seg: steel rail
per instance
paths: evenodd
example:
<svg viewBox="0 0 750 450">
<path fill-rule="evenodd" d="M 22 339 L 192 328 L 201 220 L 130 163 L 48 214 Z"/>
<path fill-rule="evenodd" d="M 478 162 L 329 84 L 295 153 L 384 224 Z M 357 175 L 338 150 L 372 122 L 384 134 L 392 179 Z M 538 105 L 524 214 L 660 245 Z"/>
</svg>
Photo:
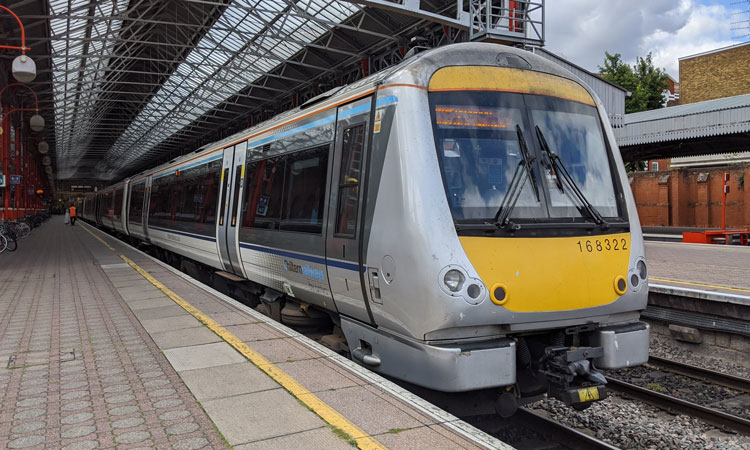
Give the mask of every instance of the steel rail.
<svg viewBox="0 0 750 450">
<path fill-rule="evenodd" d="M 677 362 L 672 360 L 654 356 L 650 356 L 647 364 L 665 370 L 699 380 L 741 391 L 746 393 L 750 393 L 750 379 L 734 376 L 684 363 Z"/>
<path fill-rule="evenodd" d="M 619 448 L 584 433 L 531 410 L 527 408 L 521 407 L 517 411 L 514 417 L 519 419 L 529 425 L 529 427 L 540 432 L 546 433 L 550 433 L 559 437 L 559 442 L 567 447 L 579 450 L 618 450 Z"/>
<path fill-rule="evenodd" d="M 750 435 L 750 420 L 736 416 L 711 408 L 664 394 L 607 376 L 607 388 L 611 390 L 616 391 L 643 402 L 672 413 L 680 413 L 696 417 L 725 431 L 736 432 Z"/>
</svg>

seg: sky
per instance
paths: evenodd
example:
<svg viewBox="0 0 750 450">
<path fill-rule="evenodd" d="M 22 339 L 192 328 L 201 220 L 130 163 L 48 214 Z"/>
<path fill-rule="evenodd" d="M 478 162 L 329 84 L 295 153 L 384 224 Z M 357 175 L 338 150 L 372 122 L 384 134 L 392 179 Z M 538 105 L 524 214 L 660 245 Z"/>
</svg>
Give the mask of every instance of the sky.
<svg viewBox="0 0 750 450">
<path fill-rule="evenodd" d="M 743 33 L 732 30 L 732 23 L 749 17 L 744 11 L 750 10 L 749 0 L 549 0 L 545 2 L 546 12 L 546 49 L 590 71 L 598 72 L 598 66 L 603 66 L 605 52 L 621 54 L 624 61 L 632 65 L 638 56 L 645 57 L 650 51 L 655 65 L 665 69 L 674 79 L 679 79 L 678 58 L 739 43 L 750 41 L 750 37 L 740 37 Z"/>
</svg>

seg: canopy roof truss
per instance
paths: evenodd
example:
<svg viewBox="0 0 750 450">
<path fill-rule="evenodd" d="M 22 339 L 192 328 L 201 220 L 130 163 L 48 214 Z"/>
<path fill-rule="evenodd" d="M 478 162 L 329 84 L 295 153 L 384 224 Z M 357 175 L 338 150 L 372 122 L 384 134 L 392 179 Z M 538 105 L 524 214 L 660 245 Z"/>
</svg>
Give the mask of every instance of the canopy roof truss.
<svg viewBox="0 0 750 450">
<path fill-rule="evenodd" d="M 350 82 L 399 62 L 412 44 L 429 47 L 470 39 L 470 14 L 480 3 L 473 0 L 462 7 L 464 0 L 378 0 L 374 1 L 302 0 L 21 0 L 9 5 L 23 20 L 31 56 L 37 61 L 38 77 L 30 85 L 39 95 L 40 107 L 48 125 L 42 138 L 49 141 L 58 179 L 117 179 L 200 147 L 297 105 L 327 89 Z M 7 42 L 19 42 L 20 32 L 2 17 L 0 39 Z"/>
</svg>

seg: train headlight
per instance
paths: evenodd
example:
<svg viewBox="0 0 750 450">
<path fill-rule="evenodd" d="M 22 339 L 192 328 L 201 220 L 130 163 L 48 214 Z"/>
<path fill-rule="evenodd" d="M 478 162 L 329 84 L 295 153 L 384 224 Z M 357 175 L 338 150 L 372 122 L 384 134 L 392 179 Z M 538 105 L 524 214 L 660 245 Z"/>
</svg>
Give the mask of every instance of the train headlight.
<svg viewBox="0 0 750 450">
<path fill-rule="evenodd" d="M 619 275 L 615 278 L 614 283 L 614 288 L 615 292 L 619 295 L 623 295 L 626 293 L 627 289 L 628 288 L 626 279 L 621 275 Z"/>
<path fill-rule="evenodd" d="M 646 279 L 648 275 L 647 268 L 645 261 L 641 260 L 640 259 L 637 263 L 636 267 L 639 275 L 641 279 L 645 280 Z"/>
<path fill-rule="evenodd" d="M 451 292 L 455 292 L 460 291 L 462 287 L 465 280 L 464 275 L 459 271 L 455 269 L 452 269 L 445 273 L 443 281 L 445 285 Z"/>
<path fill-rule="evenodd" d="M 495 283 L 492 287 L 490 291 L 490 295 L 492 302 L 498 305 L 503 305 L 508 302 L 509 296 L 507 291 L 507 287 L 504 284 L 500 283 Z"/>
</svg>

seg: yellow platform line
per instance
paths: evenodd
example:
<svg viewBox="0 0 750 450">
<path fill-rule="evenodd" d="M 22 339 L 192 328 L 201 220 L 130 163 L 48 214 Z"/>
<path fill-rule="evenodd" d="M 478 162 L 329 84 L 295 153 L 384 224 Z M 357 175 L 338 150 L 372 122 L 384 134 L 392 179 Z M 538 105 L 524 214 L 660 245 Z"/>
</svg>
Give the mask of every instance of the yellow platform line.
<svg viewBox="0 0 750 450">
<path fill-rule="evenodd" d="M 365 450 L 387 450 L 384 446 L 300 384 L 294 379 L 219 324 L 183 299 L 164 285 L 126 256 L 120 253 L 99 237 L 84 227 L 85 231 L 116 253 L 119 257 L 181 307 L 215 333 L 283 387 L 301 402 L 312 410 L 323 420 L 330 425 L 343 431 L 355 440 L 358 448 Z"/>
<path fill-rule="evenodd" d="M 734 291 L 750 293 L 750 289 L 746 289 L 724 286 L 708 284 L 699 283 L 683 281 L 667 279 L 651 277 L 649 277 L 649 281 L 656 281 L 673 283 L 704 287 L 719 289 Z"/>
</svg>

